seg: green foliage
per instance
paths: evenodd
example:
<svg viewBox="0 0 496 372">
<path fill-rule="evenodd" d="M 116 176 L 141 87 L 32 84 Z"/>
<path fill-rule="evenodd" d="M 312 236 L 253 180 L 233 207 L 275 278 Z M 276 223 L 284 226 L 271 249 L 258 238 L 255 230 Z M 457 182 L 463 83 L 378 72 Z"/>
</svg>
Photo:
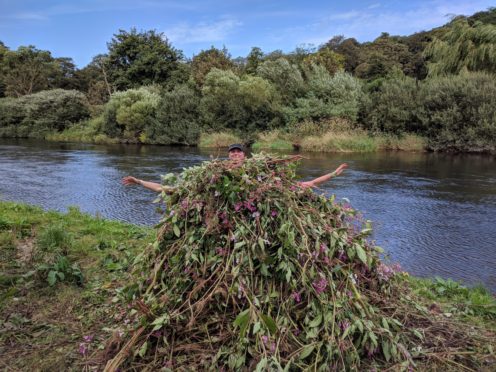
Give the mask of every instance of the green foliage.
<svg viewBox="0 0 496 372">
<path fill-rule="evenodd" d="M 221 70 L 231 70 L 234 66 L 231 60 L 228 51 L 224 48 L 220 50 L 212 46 L 209 50 L 203 50 L 197 55 L 193 57 L 191 64 L 191 73 L 193 78 L 197 85 L 201 87 L 205 83 L 205 79 L 209 72 L 214 68 Z"/>
<path fill-rule="evenodd" d="M 378 250 L 365 239 L 371 230 L 369 225 L 355 218 L 356 212 L 299 186 L 295 180 L 295 159 L 269 157 L 261 154 L 246 160 L 241 164 L 225 161 L 212 161 L 185 170 L 173 193 L 164 200 L 171 207 L 160 223 L 157 241 L 136 258 L 134 270 L 137 282 L 121 292 L 140 305 L 129 313 L 133 317 L 138 308 L 143 309 L 135 323 L 138 329 L 125 347 L 132 352 L 110 362 L 114 369 L 125 363 L 133 368 L 139 364 L 154 370 L 158 364 L 156 355 L 166 348 L 165 356 L 174 355 L 174 368 L 198 368 L 208 363 L 214 370 L 224 367 L 236 370 L 252 369 L 256 362 L 262 371 L 267 362 L 283 368 L 305 370 L 316 365 L 323 371 L 331 365 L 338 369 L 360 369 L 367 354 L 375 354 L 375 362 L 408 363 L 409 349 L 417 345 L 418 336 L 402 323 L 402 310 L 395 314 L 389 309 L 400 302 L 394 289 L 395 273 L 379 261 Z M 192 351 L 187 347 L 193 342 L 202 345 L 201 351 Z"/>
<path fill-rule="evenodd" d="M 357 117 L 360 99 L 362 94 L 361 84 L 358 80 L 347 73 L 339 72 L 332 76 L 323 66 L 311 65 L 306 72 L 308 89 L 308 93 L 303 97 L 297 98 L 294 107 L 285 107 L 286 122 L 293 124 L 307 119 L 318 120 L 326 118 L 336 117 L 347 118 L 353 120 Z"/>
<path fill-rule="evenodd" d="M 422 131 L 429 139 L 429 144 L 432 149 L 439 150 L 470 151 L 496 151 L 496 81 L 493 75 L 482 73 L 468 73 L 457 76 L 445 77 L 426 80 L 419 91 L 420 101 L 417 110 L 419 120 L 422 126 Z"/>
<path fill-rule="evenodd" d="M 182 52 L 174 48 L 165 37 L 162 33 L 158 33 L 154 30 L 138 32 L 134 27 L 129 32 L 122 30 L 115 34 L 108 46 L 108 56 L 105 61 L 105 66 L 108 72 L 110 82 L 115 86 L 117 90 L 122 90 L 155 84 L 166 84 L 173 74 L 178 68 L 179 62 L 182 58 Z"/>
<path fill-rule="evenodd" d="M 327 48 L 323 48 L 317 52 L 309 55 L 303 60 L 303 64 L 309 67 L 313 65 L 323 66 L 328 72 L 332 75 L 344 68 L 345 57 Z"/>
<path fill-rule="evenodd" d="M 298 97 L 304 94 L 305 90 L 305 84 L 302 75 L 297 66 L 292 64 L 285 58 L 279 58 L 275 60 L 268 60 L 259 65 L 257 69 L 257 75 L 269 81 L 274 86 L 284 102 L 293 102 Z"/>
<path fill-rule="evenodd" d="M 53 90 L 44 91 L 14 99 L 10 98 L 0 99 L 0 136 L 9 137 L 24 137 L 43 138 L 47 133 L 61 131 L 72 126 L 76 123 L 89 117 L 90 113 L 88 103 L 86 97 L 81 92 L 58 89 Z"/>
<path fill-rule="evenodd" d="M 160 101 L 160 96 L 156 88 L 150 87 L 144 87 L 137 89 L 130 89 L 124 92 L 120 92 L 113 94 L 109 102 L 105 107 L 103 123 L 103 132 L 107 135 L 113 137 L 119 137 L 134 142 L 147 142 L 141 136 L 147 128 L 154 126 L 157 109 Z"/>
<path fill-rule="evenodd" d="M 369 99 L 361 101 L 361 120 L 365 128 L 375 131 L 381 131 L 398 135 L 407 132 L 414 132 L 418 130 L 419 126 L 419 121 L 416 115 L 416 111 L 419 105 L 417 90 L 417 85 L 414 79 L 404 76 L 404 77 L 388 79 L 384 81 L 377 92 L 372 92 Z"/>
<path fill-rule="evenodd" d="M 409 132 L 419 133 L 429 138 L 429 146 L 435 150 L 474 151 L 494 151 L 496 142 L 496 82 L 492 75 L 481 73 L 466 73 L 456 76 L 432 78 L 417 84 L 411 78 L 393 79 L 384 82 L 377 92 L 372 93 L 369 101 L 364 103 L 362 107 L 361 120 L 365 127 L 398 134 Z"/>
<path fill-rule="evenodd" d="M 246 75 L 241 79 L 231 71 L 224 71 L 213 68 L 207 76 L 202 91 L 202 96 L 200 108 L 203 120 L 210 130 L 217 131 L 228 128 L 247 133 L 257 130 L 264 130 L 272 126 L 278 126 L 278 108 L 277 96 L 273 87 L 268 81 L 257 76 Z"/>
<path fill-rule="evenodd" d="M 78 285 L 82 285 L 84 278 L 82 273 L 77 263 L 71 263 L 67 257 L 62 255 L 58 255 L 54 262 L 50 264 L 42 264 L 37 267 L 38 273 L 41 277 L 45 279 L 50 286 L 53 286 L 58 283 L 63 282 L 73 283 Z"/>
<path fill-rule="evenodd" d="M 200 116 L 199 109 L 200 97 L 193 89 L 186 85 L 176 86 L 172 91 L 164 93 L 160 99 L 155 118 L 146 129 L 146 137 L 148 143 L 194 145 L 198 143 L 200 132 Z"/>
<path fill-rule="evenodd" d="M 430 76 L 436 76 L 450 74 L 457 74 L 464 70 L 473 71 L 483 71 L 492 73 L 496 73 L 496 25 L 477 22 L 471 26 L 466 18 L 458 18 L 450 26 L 447 32 L 441 38 L 435 38 L 431 44 L 426 48 L 425 53 L 426 57 L 430 60 L 428 67 Z"/>
<path fill-rule="evenodd" d="M 37 238 L 37 243 L 39 248 L 44 251 L 51 252 L 55 251 L 66 252 L 69 250 L 72 244 L 72 238 L 68 232 L 66 231 L 66 227 L 62 225 L 52 225 L 41 231 L 41 232 Z"/>
</svg>

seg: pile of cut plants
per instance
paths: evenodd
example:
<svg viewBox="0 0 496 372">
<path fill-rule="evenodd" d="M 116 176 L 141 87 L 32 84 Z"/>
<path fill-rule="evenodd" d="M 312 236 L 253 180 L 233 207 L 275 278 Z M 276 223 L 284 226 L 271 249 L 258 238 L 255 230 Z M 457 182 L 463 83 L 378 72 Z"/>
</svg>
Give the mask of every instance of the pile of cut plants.
<svg viewBox="0 0 496 372">
<path fill-rule="evenodd" d="M 130 308 L 126 321 L 131 328 L 124 337 L 115 337 L 108 341 L 106 351 L 106 371 L 145 369 L 150 370 L 304 370 L 413 369 L 433 363 L 458 368 L 474 369 L 491 362 L 486 356 L 475 350 L 494 341 L 494 335 L 483 335 L 458 326 L 417 302 L 405 279 L 407 274 L 381 261 L 382 250 L 369 239 L 371 227 L 354 208 L 298 184 L 295 171 L 300 157 L 277 157 L 259 154 L 242 162 L 214 160 L 184 170 L 182 175 L 165 175 L 164 183 L 176 187 L 170 195 L 162 194 L 168 209 L 158 227 L 157 240 L 136 257 L 134 264 L 134 280 L 119 292 Z"/>
</svg>

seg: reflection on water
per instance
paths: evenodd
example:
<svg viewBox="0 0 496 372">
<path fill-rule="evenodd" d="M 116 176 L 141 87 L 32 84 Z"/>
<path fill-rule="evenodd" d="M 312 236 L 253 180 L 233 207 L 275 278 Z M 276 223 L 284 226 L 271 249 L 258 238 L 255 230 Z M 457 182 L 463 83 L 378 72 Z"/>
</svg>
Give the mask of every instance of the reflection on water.
<svg viewBox="0 0 496 372">
<path fill-rule="evenodd" d="M 405 269 L 416 275 L 450 277 L 471 284 L 481 282 L 496 292 L 496 210 L 496 158 L 489 156 L 406 153 L 347 154 L 315 154 L 307 153 L 299 169 L 302 180 L 316 177 L 334 169 L 342 162 L 348 162 L 349 168 L 343 175 L 330 181 L 320 192 L 335 193 L 338 199 L 347 198 L 355 208 L 361 210 L 366 218 L 374 221 L 375 231 L 373 239 L 389 253 L 392 261 L 400 262 Z M 65 210 L 68 205 L 78 205 L 81 210 L 113 219 L 148 225 L 158 222 L 159 217 L 152 202 L 155 194 L 138 187 L 124 187 L 119 183 L 122 177 L 130 174 L 143 179 L 159 181 L 161 173 L 176 172 L 212 157 L 225 156 L 223 152 L 191 148 L 151 146 L 62 144 L 21 140 L 0 140 L 0 199 L 22 201 L 51 209 Z"/>
</svg>

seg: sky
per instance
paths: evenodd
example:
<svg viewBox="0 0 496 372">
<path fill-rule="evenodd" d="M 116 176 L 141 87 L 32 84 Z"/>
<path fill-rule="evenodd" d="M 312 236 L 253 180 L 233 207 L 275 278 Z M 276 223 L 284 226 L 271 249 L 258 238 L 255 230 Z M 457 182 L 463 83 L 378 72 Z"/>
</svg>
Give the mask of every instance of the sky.
<svg viewBox="0 0 496 372">
<path fill-rule="evenodd" d="M 375 40 L 383 31 L 395 35 L 406 35 L 444 25 L 453 15 L 469 15 L 496 5 L 496 0 L 423 0 L 396 1 L 390 0 L 324 1 L 219 0 L 0 0 L 0 40 L 13 51 L 20 46 L 33 45 L 39 49 L 49 50 L 54 57 L 71 57 L 80 69 L 88 64 L 95 55 L 107 52 L 107 44 L 120 29 L 128 31 L 133 27 L 139 30 L 155 30 L 164 34 L 175 48 L 182 50 L 187 58 L 213 46 L 220 48 L 225 46 L 233 57 L 246 56 L 254 45 L 266 52 L 280 49 L 287 53 L 299 46 L 311 44 L 317 46 L 337 34 L 355 38 L 361 42 Z"/>
</svg>

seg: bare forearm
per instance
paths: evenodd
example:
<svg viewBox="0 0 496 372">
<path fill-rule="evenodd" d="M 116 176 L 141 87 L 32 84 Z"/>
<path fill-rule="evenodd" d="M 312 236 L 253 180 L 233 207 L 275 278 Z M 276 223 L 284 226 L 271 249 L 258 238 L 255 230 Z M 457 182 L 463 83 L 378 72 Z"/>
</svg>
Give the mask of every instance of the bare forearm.
<svg viewBox="0 0 496 372">
<path fill-rule="evenodd" d="M 327 174 L 310 181 L 313 185 L 313 186 L 317 186 L 327 181 L 336 176 L 336 172 L 332 172 L 332 173 Z"/>
<path fill-rule="evenodd" d="M 150 181 L 138 180 L 138 184 L 152 191 L 157 192 L 162 192 L 163 190 L 162 185 L 157 183 L 151 182 Z"/>
</svg>

